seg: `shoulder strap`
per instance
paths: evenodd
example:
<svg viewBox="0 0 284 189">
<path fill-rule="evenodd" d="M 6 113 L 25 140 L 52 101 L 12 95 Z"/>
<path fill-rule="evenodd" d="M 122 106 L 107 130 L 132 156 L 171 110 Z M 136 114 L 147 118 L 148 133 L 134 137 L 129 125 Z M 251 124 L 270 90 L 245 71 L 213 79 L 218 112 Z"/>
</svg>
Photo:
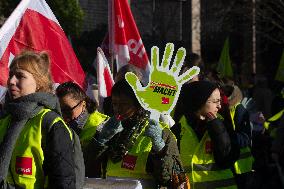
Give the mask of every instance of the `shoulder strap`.
<svg viewBox="0 0 284 189">
<path fill-rule="evenodd" d="M 49 133 L 53 125 L 52 124 L 55 118 L 60 117 L 60 115 L 53 111 L 48 111 L 44 116 L 42 120 L 42 145 L 41 145 L 43 150 L 45 150 L 46 144 L 46 137 L 47 133 Z"/>
<path fill-rule="evenodd" d="M 44 116 L 43 120 L 42 121 L 42 129 L 45 129 L 48 133 L 51 130 L 53 121 L 58 117 L 59 117 L 61 116 L 57 113 L 53 111 L 51 111 L 47 112 Z"/>
</svg>

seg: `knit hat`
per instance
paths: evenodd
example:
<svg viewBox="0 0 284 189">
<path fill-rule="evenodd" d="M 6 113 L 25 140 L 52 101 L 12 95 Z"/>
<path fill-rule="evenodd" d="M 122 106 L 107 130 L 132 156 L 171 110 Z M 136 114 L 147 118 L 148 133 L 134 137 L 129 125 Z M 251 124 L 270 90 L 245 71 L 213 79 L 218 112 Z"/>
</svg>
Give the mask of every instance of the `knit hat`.
<svg viewBox="0 0 284 189">
<path fill-rule="evenodd" d="M 185 108 L 185 113 L 188 112 L 192 113 L 197 111 L 205 104 L 207 100 L 215 89 L 219 88 L 218 87 L 217 85 L 211 82 L 207 81 L 196 81 L 191 83 L 183 85 L 181 92 L 181 99 L 183 103 L 183 107 Z"/>
</svg>

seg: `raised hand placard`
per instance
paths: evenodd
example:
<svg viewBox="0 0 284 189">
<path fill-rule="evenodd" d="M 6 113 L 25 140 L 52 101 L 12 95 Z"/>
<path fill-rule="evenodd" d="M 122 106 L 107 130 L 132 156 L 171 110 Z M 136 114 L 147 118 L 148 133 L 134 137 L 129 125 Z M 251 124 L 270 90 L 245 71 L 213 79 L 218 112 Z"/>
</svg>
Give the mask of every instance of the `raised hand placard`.
<svg viewBox="0 0 284 189">
<path fill-rule="evenodd" d="M 181 88 L 183 84 L 197 75 L 200 71 L 199 67 L 194 66 L 188 70 L 184 73 L 180 75 L 179 74 L 186 55 L 186 50 L 182 47 L 177 50 L 174 61 L 172 65 L 170 64 L 174 50 L 174 44 L 168 43 L 165 48 L 161 65 L 159 62 L 159 48 L 154 45 L 151 49 L 151 69 L 149 77 L 149 82 L 146 87 L 142 87 L 141 83 L 135 74 L 128 72 L 125 77 L 127 81 L 132 88 L 138 100 L 143 108 L 151 112 L 150 118 L 158 121 L 160 114 L 170 113 L 175 106 L 179 96 Z"/>
</svg>

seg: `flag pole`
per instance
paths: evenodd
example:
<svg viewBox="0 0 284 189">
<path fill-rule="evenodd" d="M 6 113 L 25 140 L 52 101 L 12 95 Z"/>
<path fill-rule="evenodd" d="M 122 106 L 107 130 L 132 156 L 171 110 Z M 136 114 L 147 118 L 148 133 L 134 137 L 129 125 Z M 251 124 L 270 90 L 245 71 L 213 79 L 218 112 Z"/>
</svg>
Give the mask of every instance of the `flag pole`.
<svg viewBox="0 0 284 189">
<path fill-rule="evenodd" d="M 252 73 L 255 74 L 256 74 L 256 10 L 255 3 L 256 5 L 256 0 L 252 0 L 252 22 L 253 20 L 252 27 Z"/>
<path fill-rule="evenodd" d="M 108 0 L 108 19 L 109 41 L 109 46 L 110 62 L 110 68 L 114 79 L 115 75 L 114 68 L 114 47 L 115 49 L 114 39 L 113 39 L 115 35 L 115 29 L 112 23 L 114 22 L 114 5 L 113 1 L 115 0 Z"/>
<path fill-rule="evenodd" d="M 143 80 L 147 80 L 149 75 L 150 68 L 149 64 L 149 60 L 144 46 L 140 35 L 133 16 L 129 5 L 128 0 L 109 0 L 110 4 L 109 11 L 109 31 L 110 37 L 109 35 L 110 46 L 112 58 L 112 68 L 114 73 L 115 74 L 119 68 L 127 64 L 132 64 L 137 67 L 143 70 L 146 73 L 143 73 Z"/>
</svg>

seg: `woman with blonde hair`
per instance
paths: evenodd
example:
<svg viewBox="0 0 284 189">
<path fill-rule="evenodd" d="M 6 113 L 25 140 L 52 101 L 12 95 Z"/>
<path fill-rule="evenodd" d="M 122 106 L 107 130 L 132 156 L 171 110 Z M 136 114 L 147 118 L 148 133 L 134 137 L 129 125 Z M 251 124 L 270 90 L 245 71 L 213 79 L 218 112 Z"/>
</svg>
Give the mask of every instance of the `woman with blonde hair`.
<svg viewBox="0 0 284 189">
<path fill-rule="evenodd" d="M 14 58 L 10 66 L 9 77 L 7 82 L 8 92 L 7 98 L 4 105 L 4 114 L 0 119 L 0 182 L 1 187 L 14 188 L 38 189 L 47 188 L 75 188 L 75 179 L 74 162 L 72 154 L 73 149 L 70 131 L 60 116 L 54 119 L 53 123 L 47 126 L 43 124 L 44 117 L 48 112 L 53 111 L 60 114 L 60 107 L 56 96 L 52 94 L 53 84 L 50 71 L 50 62 L 48 54 L 44 52 L 38 53 L 29 51 L 25 51 Z"/>
</svg>

